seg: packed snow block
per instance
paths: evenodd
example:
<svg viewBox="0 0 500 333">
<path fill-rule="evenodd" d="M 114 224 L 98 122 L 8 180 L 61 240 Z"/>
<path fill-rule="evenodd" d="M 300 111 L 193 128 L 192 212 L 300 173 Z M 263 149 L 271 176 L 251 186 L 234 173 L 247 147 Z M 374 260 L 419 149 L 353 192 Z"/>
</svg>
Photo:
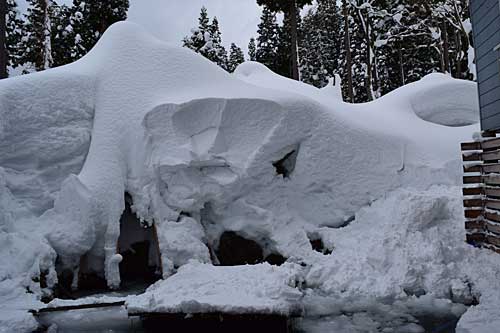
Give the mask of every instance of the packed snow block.
<svg viewBox="0 0 500 333">
<path fill-rule="evenodd" d="M 409 100 L 416 115 L 422 119 L 433 123 L 447 126 L 456 127 L 471 125 L 479 122 L 479 110 L 477 84 L 470 81 L 454 79 L 446 75 L 437 73 L 428 75 L 415 84 L 419 87 Z"/>
<path fill-rule="evenodd" d="M 209 264 L 201 264 L 197 262 L 190 262 L 180 268 L 176 274 L 165 280 L 159 281 L 150 287 L 144 294 L 128 297 L 126 306 L 130 315 L 141 313 L 180 313 L 189 314 L 212 313 L 237 314 L 268 314 L 297 315 L 302 313 L 302 308 L 300 304 L 302 293 L 297 287 L 301 274 L 302 266 L 294 264 L 285 264 L 278 267 L 267 264 L 239 266 L 213 266 Z"/>
<path fill-rule="evenodd" d="M 94 204 L 91 197 L 91 193 L 88 189 L 79 179 L 76 175 L 70 175 L 63 183 L 60 192 L 55 201 L 54 208 L 47 211 L 40 217 L 41 223 L 45 226 L 46 234 L 45 234 L 51 245 L 56 251 L 64 267 L 71 268 L 76 268 L 80 261 L 80 257 L 90 250 L 95 241 L 95 229 L 92 208 Z"/>
<path fill-rule="evenodd" d="M 202 226 L 193 218 L 182 216 L 179 222 L 160 222 L 156 224 L 159 246 L 161 254 L 163 270 L 163 277 L 166 278 L 173 274 L 179 267 L 186 264 L 191 260 L 196 260 L 203 263 L 211 263 L 209 250 L 205 244 L 207 240 Z"/>
<path fill-rule="evenodd" d="M 52 206 L 55 195 L 64 179 L 71 173 L 76 174 L 80 171 L 88 151 L 94 111 L 94 79 L 89 76 L 73 73 L 50 72 L 18 77 L 0 82 L 0 165 L 7 174 L 7 186 L 15 197 L 22 202 L 28 214 L 39 215 Z"/>
<path fill-rule="evenodd" d="M 152 166 L 157 169 L 161 179 L 168 187 L 164 188 L 163 195 L 165 201 L 170 207 L 185 211 L 198 210 L 213 196 L 219 196 L 223 188 L 234 184 L 244 172 L 255 154 L 263 145 L 284 116 L 284 112 L 278 104 L 269 101 L 254 99 L 202 99 L 179 105 L 165 105 L 157 107 L 146 115 L 143 122 L 148 139 L 148 158 Z"/>
</svg>

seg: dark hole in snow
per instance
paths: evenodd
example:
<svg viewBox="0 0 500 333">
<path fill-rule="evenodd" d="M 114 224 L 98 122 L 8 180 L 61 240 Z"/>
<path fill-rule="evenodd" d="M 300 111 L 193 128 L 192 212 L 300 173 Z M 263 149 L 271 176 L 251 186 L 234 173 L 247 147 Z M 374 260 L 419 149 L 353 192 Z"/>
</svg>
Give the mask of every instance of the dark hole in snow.
<svg viewBox="0 0 500 333">
<path fill-rule="evenodd" d="M 255 264 L 263 262 L 263 251 L 260 245 L 256 242 L 245 238 L 232 231 L 226 231 L 221 236 L 219 240 L 219 245 L 216 251 L 216 253 L 221 266 L 230 266 L 250 264 Z"/>
<path fill-rule="evenodd" d="M 264 258 L 263 248 L 257 242 L 243 237 L 232 231 L 225 231 L 220 238 L 218 247 L 216 251 L 216 255 L 220 265 L 225 266 L 231 266 L 262 263 L 263 262 L 267 262 L 272 265 L 281 265 L 288 259 L 277 253 L 272 253 Z"/>
<path fill-rule="evenodd" d="M 289 178 L 290 176 L 293 172 L 295 168 L 299 149 L 297 148 L 288 153 L 281 159 L 272 163 L 276 170 L 276 173 L 283 176 L 283 178 Z"/>
<path fill-rule="evenodd" d="M 64 269 L 58 273 L 58 282 L 54 290 L 54 295 L 56 298 L 67 299 L 74 299 L 76 298 L 72 290 L 72 286 L 74 275 L 73 271 L 69 269 Z"/>
<path fill-rule="evenodd" d="M 312 247 L 312 249 L 316 251 L 326 255 L 330 255 L 332 252 L 333 251 L 325 247 L 323 240 L 319 237 L 317 238 L 312 238 L 310 239 L 310 243 Z"/>
<path fill-rule="evenodd" d="M 126 194 L 125 209 L 120 219 L 120 236 L 118 242 L 118 252 L 123 258 L 119 265 L 121 282 L 121 289 L 134 288 L 139 284 L 150 284 L 156 281 L 161 277 L 160 266 L 160 257 L 157 237 L 153 227 L 146 227 L 142 225 L 140 220 L 132 210 L 132 201 L 130 196 Z"/>
<path fill-rule="evenodd" d="M 271 254 L 269 254 L 265 259 L 265 261 L 272 265 L 276 265 L 279 266 L 286 262 L 287 258 L 286 258 L 279 254 L 273 253 Z"/>
</svg>

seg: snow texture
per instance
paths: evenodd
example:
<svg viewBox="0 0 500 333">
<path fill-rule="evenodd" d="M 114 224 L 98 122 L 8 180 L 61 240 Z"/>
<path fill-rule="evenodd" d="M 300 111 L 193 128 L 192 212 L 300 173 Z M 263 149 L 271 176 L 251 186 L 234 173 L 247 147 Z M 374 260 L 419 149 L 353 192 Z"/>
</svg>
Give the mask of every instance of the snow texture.
<svg viewBox="0 0 500 333">
<path fill-rule="evenodd" d="M 226 267 L 207 264 L 201 265 L 195 262 L 190 262 L 179 269 L 177 273 L 168 279 L 159 281 L 148 289 L 144 294 L 128 298 L 126 305 L 130 313 L 158 312 L 163 313 L 183 313 L 190 314 L 215 312 L 232 314 L 245 313 L 297 315 L 302 313 L 300 302 L 302 294 L 296 287 L 299 277 L 300 266 L 295 264 L 286 264 L 279 267 L 266 264 Z"/>
<path fill-rule="evenodd" d="M 461 178 L 460 142 L 467 141 L 478 130 L 476 85 L 436 74 L 399 89 L 375 102 L 355 105 L 343 103 L 335 86 L 322 90 L 277 76 L 259 63 L 245 62 L 231 75 L 191 51 L 160 42 L 132 23 L 118 23 L 109 28 L 93 50 L 76 63 L 39 73 L 0 81 L 0 287 L 0 331 L 30 331 L 36 324 L 25 309 L 44 306 L 38 301 L 57 281 L 55 269 L 77 270 L 80 259 L 85 254 L 91 269 L 105 277 L 110 288 L 120 287 L 118 244 L 125 191 L 132 196 L 134 212 L 143 223 L 156 226 L 164 280 L 157 283 L 144 294 L 129 302 L 129 307 L 146 310 L 209 309 L 229 311 L 246 307 L 261 311 L 289 311 L 298 299 L 310 315 L 331 315 L 337 308 L 332 300 L 365 300 L 372 305 L 382 299 L 387 303 L 423 296 L 449 304 L 448 308 L 460 314 L 466 309 L 455 309 L 451 302 L 468 303 L 476 296 L 481 303 L 467 311 L 458 325 L 461 332 L 488 331 L 498 314 L 500 257 L 488 251 L 474 249 L 465 244 L 460 190 Z M 221 233 L 231 231 L 260 244 L 266 254 L 279 253 L 291 261 L 278 269 L 265 264 L 249 267 L 211 267 Z M 287 177 L 278 174 L 274 164 L 293 152 L 296 158 Z M 332 252 L 329 256 L 313 250 L 309 239 L 319 237 Z M 302 275 L 303 285 L 288 284 L 294 274 Z M 35 281 L 47 276 L 48 287 L 43 291 Z M 292 262 L 305 264 L 305 268 L 295 273 Z M 232 289 L 237 297 L 229 297 L 223 291 Z M 179 299 L 161 296 L 174 291 Z"/>
</svg>

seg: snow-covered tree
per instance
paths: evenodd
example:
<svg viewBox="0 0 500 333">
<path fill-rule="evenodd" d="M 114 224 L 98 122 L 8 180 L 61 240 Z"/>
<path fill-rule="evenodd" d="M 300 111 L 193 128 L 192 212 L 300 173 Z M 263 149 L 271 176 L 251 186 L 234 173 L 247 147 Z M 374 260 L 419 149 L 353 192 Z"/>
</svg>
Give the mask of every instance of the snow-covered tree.
<svg viewBox="0 0 500 333">
<path fill-rule="evenodd" d="M 200 16 L 198 20 L 198 27 L 191 30 L 191 36 L 186 36 L 183 40 L 183 46 L 188 48 L 200 54 L 200 50 L 204 47 L 208 40 L 210 36 L 209 27 L 210 29 L 210 21 L 206 7 L 201 8 Z"/>
<path fill-rule="evenodd" d="M 255 38 L 252 37 L 248 45 L 248 56 L 250 61 L 256 61 L 256 45 Z"/>
<path fill-rule="evenodd" d="M 183 40 L 183 46 L 188 48 L 202 55 L 213 62 L 217 64 L 222 68 L 227 69 L 227 52 L 222 43 L 222 39 L 219 24 L 216 17 L 213 18 L 211 24 L 206 8 L 202 6 L 198 23 L 198 27 L 191 30 L 191 36 L 186 36 Z"/>
<path fill-rule="evenodd" d="M 228 60 L 227 69 L 230 72 L 234 72 L 234 71 L 239 65 L 245 61 L 244 54 L 242 50 L 236 44 L 232 43 L 230 49 L 230 55 Z"/>
<path fill-rule="evenodd" d="M 0 79 L 4 79 L 8 76 L 7 69 L 7 65 L 6 32 L 6 26 L 7 6 L 5 0 L 0 0 Z"/>
<path fill-rule="evenodd" d="M 227 52 L 225 48 L 222 44 L 222 39 L 219 25 L 217 17 L 214 17 L 210 25 L 209 30 L 209 37 L 205 45 L 201 48 L 200 53 L 210 60 L 218 65 L 223 68 L 227 70 Z"/>
<path fill-rule="evenodd" d="M 97 42 L 102 35 L 107 29 L 112 24 L 126 19 L 129 6 L 129 0 L 88 1 L 82 0 L 73 0 L 71 20 L 71 29 L 74 35 L 74 46 L 72 51 L 74 59 L 78 59 L 86 54 Z"/>
<path fill-rule="evenodd" d="M 267 6 L 264 6 L 261 17 L 261 21 L 258 26 L 258 32 L 256 54 L 256 61 L 257 61 L 265 65 L 272 70 L 276 72 L 278 71 L 278 63 L 279 27 L 276 21 L 276 14 L 270 10 Z"/>
<path fill-rule="evenodd" d="M 317 0 L 318 5 L 315 10 L 310 10 L 305 17 L 301 28 L 302 36 L 300 43 L 299 52 L 301 61 L 300 65 L 302 81 L 320 87 L 326 86 L 335 73 L 339 73 L 339 58 L 341 45 L 340 26 L 340 16 L 339 9 L 335 0 Z"/>
<path fill-rule="evenodd" d="M 28 0 L 28 8 L 25 17 L 25 23 L 23 29 L 24 34 L 20 46 L 22 53 L 19 60 L 25 67 L 25 72 L 39 71 L 51 68 L 53 63 L 52 52 L 52 43 L 51 38 L 52 32 L 51 13 L 53 2 L 50 0 Z"/>
<path fill-rule="evenodd" d="M 67 64 L 78 59 L 73 55 L 73 50 L 71 46 L 74 45 L 75 37 L 73 29 L 71 16 L 72 14 L 72 9 L 65 5 L 60 5 L 54 4 L 52 8 L 52 46 L 53 66 L 55 67 Z"/>
<path fill-rule="evenodd" d="M 290 39 L 289 57 L 291 64 L 291 78 L 299 81 L 299 70 L 298 47 L 298 27 L 299 23 L 298 20 L 301 7 L 302 8 L 306 5 L 312 3 L 312 0 L 257 0 L 257 4 L 266 6 L 273 12 L 284 12 L 284 21 L 289 23 L 284 25 L 286 30 L 285 33 Z"/>
<path fill-rule="evenodd" d="M 0 3 L 0 11 L 4 14 L 0 14 L 0 78 L 4 78 L 8 76 L 8 67 L 16 67 L 19 65 L 20 47 L 22 36 L 22 27 L 23 23 L 19 15 L 16 0 L 2 0 Z"/>
</svg>

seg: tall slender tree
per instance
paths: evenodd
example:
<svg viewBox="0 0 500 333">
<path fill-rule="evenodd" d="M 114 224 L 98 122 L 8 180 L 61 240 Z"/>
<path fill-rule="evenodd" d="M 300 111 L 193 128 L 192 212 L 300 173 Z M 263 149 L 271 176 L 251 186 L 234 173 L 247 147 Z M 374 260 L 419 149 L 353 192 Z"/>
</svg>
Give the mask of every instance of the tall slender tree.
<svg viewBox="0 0 500 333">
<path fill-rule="evenodd" d="M 345 63 L 344 72 L 347 79 L 347 94 L 351 103 L 354 103 L 353 79 L 352 72 L 352 61 L 351 48 L 350 25 L 350 18 L 349 9 L 348 5 L 347 0 L 342 0 L 342 10 L 344 22 L 343 32 L 344 36 L 344 45 Z"/>
<path fill-rule="evenodd" d="M 276 21 L 276 14 L 270 10 L 267 6 L 264 6 L 261 17 L 261 21 L 258 26 L 258 31 L 256 55 L 256 61 L 260 62 L 275 72 L 278 72 L 278 64 L 279 27 Z"/>
<path fill-rule="evenodd" d="M 229 60 L 228 58 L 227 70 L 232 73 L 239 65 L 245 61 L 243 51 L 236 44 L 232 43 L 231 46 Z"/>
<path fill-rule="evenodd" d="M 227 52 L 222 43 L 222 38 L 218 20 L 215 16 L 210 23 L 210 21 L 206 7 L 202 7 L 198 21 L 198 27 L 191 30 L 191 36 L 184 37 L 183 42 L 183 46 L 189 48 L 195 52 L 199 53 L 222 68 L 227 70 Z"/>
<path fill-rule="evenodd" d="M 20 62 L 25 65 L 25 72 L 40 71 L 50 68 L 53 63 L 51 33 L 52 35 L 51 10 L 53 4 L 51 0 L 28 0 L 29 6 L 25 15 L 26 21 L 24 25 L 24 34 L 21 46 L 23 53 Z"/>
<path fill-rule="evenodd" d="M 7 5 L 6 0 L 0 0 L 0 80 L 8 77 L 7 68 L 7 55 L 6 34 L 6 27 Z"/>
<path fill-rule="evenodd" d="M 300 57 L 301 80 L 319 87 L 323 87 L 327 85 L 330 78 L 334 77 L 334 74 L 339 72 L 339 62 L 341 45 L 340 26 L 340 12 L 335 0 L 317 0 L 317 7 L 313 10 L 311 9 L 305 17 L 301 26 L 302 37 L 300 41 L 299 53 Z"/>
<path fill-rule="evenodd" d="M 256 61 L 256 45 L 255 38 L 252 37 L 250 40 L 248 47 L 248 56 L 250 61 Z"/>
<path fill-rule="evenodd" d="M 299 80 L 299 70 L 298 47 L 298 28 L 297 13 L 306 5 L 312 3 L 312 0 L 257 0 L 257 4 L 267 6 L 271 11 L 284 13 L 284 20 L 290 22 L 287 32 L 291 40 L 290 51 L 292 79 Z"/>
</svg>

